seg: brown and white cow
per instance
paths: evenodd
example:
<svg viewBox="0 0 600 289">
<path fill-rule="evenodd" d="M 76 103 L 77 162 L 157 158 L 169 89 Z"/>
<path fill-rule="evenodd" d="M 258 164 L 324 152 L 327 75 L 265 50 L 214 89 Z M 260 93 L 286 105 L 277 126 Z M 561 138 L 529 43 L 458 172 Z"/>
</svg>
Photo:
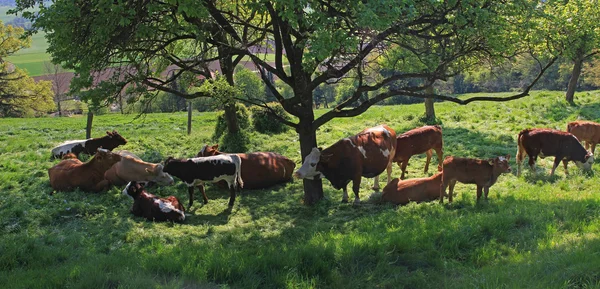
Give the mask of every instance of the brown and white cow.
<svg viewBox="0 0 600 289">
<path fill-rule="evenodd" d="M 396 151 L 393 161 L 397 163 L 401 167 L 402 173 L 400 179 L 404 179 L 405 177 L 407 165 L 411 156 L 419 154 L 426 153 L 427 157 L 424 172 L 428 171 L 429 164 L 434 150 L 435 150 L 438 161 L 438 171 L 441 171 L 442 167 L 443 146 L 442 131 L 441 127 L 438 125 L 432 125 L 413 129 L 397 136 Z"/>
<path fill-rule="evenodd" d="M 518 164 L 517 176 L 521 175 L 521 166 L 526 154 L 529 156 L 529 165 L 535 173 L 535 162 L 538 155 L 542 158 L 549 156 L 554 156 L 555 158 L 551 173 L 553 175 L 557 166 L 562 160 L 565 169 L 565 173 L 568 174 L 567 167 L 568 161 L 574 161 L 577 166 L 585 170 L 590 170 L 594 161 L 593 154 L 585 149 L 574 135 L 570 133 L 551 129 L 524 129 L 518 135 L 517 165 Z"/>
<path fill-rule="evenodd" d="M 261 189 L 270 187 L 277 184 L 290 181 L 296 164 L 291 160 L 286 157 L 276 153 L 270 152 L 254 152 L 252 153 L 237 153 L 241 160 L 241 172 L 244 182 L 244 189 Z M 205 145 L 196 156 L 203 157 L 225 154 L 222 152 L 218 151 L 218 143 L 212 146 Z M 222 180 L 219 184 L 223 183 Z"/>
<path fill-rule="evenodd" d="M 173 184 L 174 182 L 173 178 L 168 174 L 163 171 L 163 165 L 145 162 L 134 154 L 128 151 L 118 151 L 117 154 L 121 155 L 121 160 L 112 166 L 105 174 L 105 179 L 109 180 L 114 185 L 123 185 L 132 181 L 155 182 L 160 184 L 169 185 Z"/>
<path fill-rule="evenodd" d="M 84 140 L 74 140 L 66 141 L 58 145 L 52 149 L 52 159 L 56 158 L 60 159 L 64 155 L 71 153 L 75 154 L 77 157 L 81 153 L 91 155 L 95 154 L 97 149 L 101 147 L 104 149 L 111 151 L 120 145 L 124 145 L 128 142 L 116 131 L 111 132 L 107 131 L 105 136 L 97 138 L 92 138 Z"/>
<path fill-rule="evenodd" d="M 440 197 L 440 187 L 442 183 L 442 173 L 437 173 L 430 177 L 402 180 L 395 178 L 383 188 L 382 201 L 392 203 L 396 205 L 404 205 L 410 202 L 426 202 L 435 200 Z"/>
<path fill-rule="evenodd" d="M 329 180 L 334 188 L 339 189 L 343 189 L 343 197 L 342 202 L 348 202 L 347 184 L 351 181 L 353 182 L 353 191 L 355 195 L 354 204 L 360 203 L 359 192 L 361 177 L 375 178 L 374 189 L 379 189 L 379 184 L 378 177 L 387 167 L 388 183 L 391 179 L 391 167 L 396 148 L 396 135 L 394 130 L 384 124 L 379 126 L 366 129 L 356 135 L 342 139 L 327 148 L 322 150 L 313 148 L 310 154 L 305 157 L 303 164 L 294 174 L 297 178 L 303 179 L 305 178 L 310 179 L 322 175 Z"/>
<path fill-rule="evenodd" d="M 124 190 L 121 192 L 125 195 L 130 197 L 134 202 L 130 210 L 130 212 L 136 216 L 143 217 L 151 221 L 160 221 L 183 222 L 185 219 L 185 211 L 183 206 L 176 197 L 172 196 L 165 198 L 160 198 L 146 191 L 143 183 L 133 181 L 128 183 Z"/>
<path fill-rule="evenodd" d="M 92 159 L 85 163 L 76 158 L 65 159 L 49 169 L 48 172 L 51 186 L 54 190 L 61 191 L 71 191 L 79 188 L 84 191 L 98 192 L 107 189 L 112 184 L 104 178 L 105 172 L 115 164 L 121 160 L 121 156 L 104 149 L 98 149 L 96 153 Z M 76 157 L 72 153 L 68 156 Z"/>
<path fill-rule="evenodd" d="M 453 193 L 454 187 L 457 181 L 467 184 L 476 184 L 477 188 L 477 201 L 479 201 L 483 191 L 487 200 L 489 189 L 497 180 L 500 174 L 512 172 L 509 163 L 510 155 L 506 155 L 486 160 L 466 158 L 459 158 L 451 156 L 446 157 L 443 162 L 442 180 L 442 184 L 439 191 L 440 203 L 443 203 L 443 198 L 446 188 L 449 184 L 449 189 L 448 198 L 449 202 L 453 202 Z"/>
<path fill-rule="evenodd" d="M 189 206 L 193 205 L 194 186 L 198 186 L 203 196 L 204 204 L 208 203 L 208 199 L 206 195 L 203 183 L 205 181 L 215 183 L 221 180 L 226 181 L 230 189 L 230 196 L 229 205 L 231 208 L 234 204 L 236 195 L 236 190 L 244 186 L 241 174 L 241 161 L 240 157 L 234 154 L 225 154 L 207 157 L 200 157 L 184 159 L 176 159 L 169 157 L 165 162 L 163 171 L 182 180 L 188 186 L 189 198 Z"/>
<path fill-rule="evenodd" d="M 567 131 L 577 137 L 580 142 L 585 141 L 585 149 L 589 150 L 591 145 L 591 153 L 594 154 L 595 150 L 596 144 L 600 143 L 600 124 L 595 122 L 587 121 L 576 121 L 568 123 L 567 127 Z"/>
</svg>

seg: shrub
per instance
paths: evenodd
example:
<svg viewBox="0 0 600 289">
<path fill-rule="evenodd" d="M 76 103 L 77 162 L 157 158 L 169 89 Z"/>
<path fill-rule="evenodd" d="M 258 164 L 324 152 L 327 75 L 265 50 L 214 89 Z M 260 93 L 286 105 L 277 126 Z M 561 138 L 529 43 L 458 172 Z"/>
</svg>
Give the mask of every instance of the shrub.
<svg viewBox="0 0 600 289">
<path fill-rule="evenodd" d="M 267 109 L 257 106 L 253 106 L 249 108 L 252 113 L 252 121 L 254 129 L 259 132 L 268 134 L 272 133 L 274 134 L 281 133 L 287 130 L 289 127 L 283 123 L 277 118 L 272 115 Z M 272 102 L 267 104 L 278 116 L 287 120 L 290 120 L 290 118 L 283 108 L 279 103 Z"/>
<path fill-rule="evenodd" d="M 245 152 L 248 150 L 247 145 L 249 142 L 249 138 L 247 134 L 244 130 L 240 130 L 236 133 L 226 133 L 222 136 L 218 142 L 219 144 L 219 149 L 224 152 L 236 153 Z"/>
<path fill-rule="evenodd" d="M 250 116 L 249 112 L 245 105 L 240 103 L 236 103 L 236 115 L 238 120 L 238 124 L 241 130 L 246 129 L 250 126 L 250 119 L 249 121 Z M 225 119 L 224 112 L 220 112 L 217 116 L 217 120 L 213 137 L 214 140 L 218 140 L 227 130 L 227 124 Z"/>
</svg>

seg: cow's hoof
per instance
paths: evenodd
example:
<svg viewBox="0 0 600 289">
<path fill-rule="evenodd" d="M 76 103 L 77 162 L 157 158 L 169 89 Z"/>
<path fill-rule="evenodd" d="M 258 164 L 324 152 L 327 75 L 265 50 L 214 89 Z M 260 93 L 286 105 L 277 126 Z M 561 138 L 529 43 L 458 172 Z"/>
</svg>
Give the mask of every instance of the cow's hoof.
<svg viewBox="0 0 600 289">
<path fill-rule="evenodd" d="M 353 203 L 353 205 L 360 205 L 361 201 L 360 203 L 360 199 L 356 198 Z"/>
<path fill-rule="evenodd" d="M 346 199 L 342 199 L 341 203 L 348 203 L 348 200 Z"/>
<path fill-rule="evenodd" d="M 380 187 L 372 187 L 372 190 L 376 191 L 380 191 Z"/>
</svg>

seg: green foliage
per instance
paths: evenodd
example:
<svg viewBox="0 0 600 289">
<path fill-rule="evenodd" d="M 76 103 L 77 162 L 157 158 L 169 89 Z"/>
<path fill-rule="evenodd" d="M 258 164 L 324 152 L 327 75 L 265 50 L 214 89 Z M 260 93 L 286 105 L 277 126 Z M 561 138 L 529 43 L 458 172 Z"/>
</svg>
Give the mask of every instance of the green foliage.
<svg viewBox="0 0 600 289">
<path fill-rule="evenodd" d="M 250 109 L 252 116 L 252 123 L 255 130 L 261 133 L 270 134 L 275 134 L 284 132 L 290 128 L 283 123 L 277 118 L 272 115 L 273 112 L 278 116 L 288 121 L 291 120 L 289 116 L 285 111 L 281 105 L 281 104 L 273 102 L 267 104 L 272 111 L 272 112 L 264 108 L 256 106 L 251 106 Z"/>
<path fill-rule="evenodd" d="M 236 103 L 235 108 L 236 106 L 236 115 L 238 123 L 240 130 L 247 129 L 250 125 L 250 113 L 247 107 L 240 103 Z M 224 112 L 219 112 L 217 115 L 217 119 L 216 124 L 214 130 L 213 139 L 216 140 L 220 139 L 227 131 L 227 123 L 225 119 Z"/>
<path fill-rule="evenodd" d="M 218 141 L 220 150 L 226 152 L 248 152 L 248 145 L 250 141 L 248 134 L 246 130 L 241 130 L 236 133 L 225 132 L 225 133 Z"/>
<path fill-rule="evenodd" d="M 266 101 L 265 85 L 257 74 L 246 68 L 239 65 L 235 72 L 234 77 L 235 86 L 241 91 L 241 97 L 245 99 L 252 100 Z"/>
</svg>

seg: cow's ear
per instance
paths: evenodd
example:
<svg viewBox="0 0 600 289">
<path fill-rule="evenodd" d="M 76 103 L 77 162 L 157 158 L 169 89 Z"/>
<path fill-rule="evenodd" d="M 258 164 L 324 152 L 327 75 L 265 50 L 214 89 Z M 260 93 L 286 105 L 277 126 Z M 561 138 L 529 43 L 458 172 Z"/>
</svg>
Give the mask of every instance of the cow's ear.
<svg viewBox="0 0 600 289">
<path fill-rule="evenodd" d="M 323 162 L 328 162 L 333 155 L 334 154 L 322 154 L 320 157 L 320 161 Z"/>
<path fill-rule="evenodd" d="M 112 133 L 110 131 L 106 131 L 106 133 L 108 136 L 112 136 Z"/>
<path fill-rule="evenodd" d="M 497 160 L 499 159 L 495 158 L 490 158 L 489 160 L 488 158 L 488 163 L 493 166 L 496 162 L 497 164 Z"/>
<path fill-rule="evenodd" d="M 218 144 L 214 144 L 216 145 L 213 145 L 213 147 L 215 150 L 218 149 L 219 145 Z"/>
<path fill-rule="evenodd" d="M 507 161 L 509 161 L 511 156 L 510 154 L 507 154 L 505 157 Z"/>
<path fill-rule="evenodd" d="M 152 172 L 149 168 L 145 168 L 145 172 L 149 174 L 152 174 Z"/>
<path fill-rule="evenodd" d="M 322 147 L 318 147 L 318 150 L 321 151 L 324 149 Z"/>
</svg>

